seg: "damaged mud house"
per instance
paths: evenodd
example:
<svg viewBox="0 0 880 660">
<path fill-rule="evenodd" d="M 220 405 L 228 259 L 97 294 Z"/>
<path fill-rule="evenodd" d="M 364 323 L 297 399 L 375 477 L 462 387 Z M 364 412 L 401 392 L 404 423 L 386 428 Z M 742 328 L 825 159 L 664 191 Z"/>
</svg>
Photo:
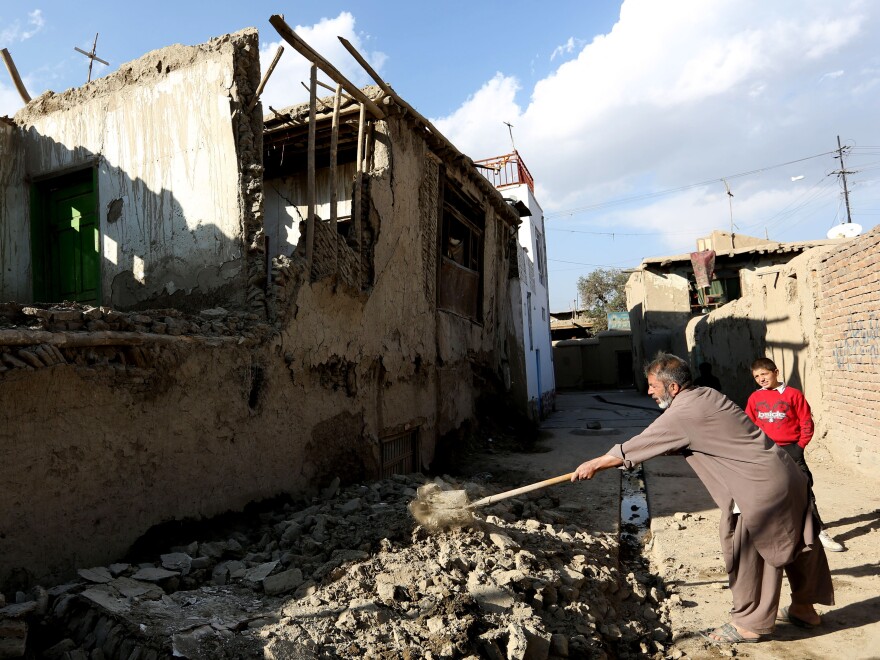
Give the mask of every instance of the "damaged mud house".
<svg viewBox="0 0 880 660">
<path fill-rule="evenodd" d="M 6 590 L 23 589 L 123 555 L 140 534 L 164 521 L 208 517 L 283 493 L 315 493 L 337 476 L 344 482 L 420 471 L 473 424 L 479 397 L 501 393 L 524 381 L 523 326 L 512 303 L 519 291 L 516 236 L 522 213 L 424 119 L 385 85 L 360 90 L 345 81 L 334 95 L 307 104 L 269 113 L 257 100 L 261 78 L 257 32 L 248 29 L 195 47 L 173 46 L 150 53 L 102 79 L 60 94 L 48 92 L 28 103 L 13 119 L 0 118 L 0 295 L 4 301 L 0 316 L 0 394 L 4 450 L 0 478 L 7 499 L 0 528 L 0 581 Z M 275 16 L 281 35 L 308 48 Z M 537 410 L 524 391 L 519 401 L 522 412 Z M 314 53 L 323 70 L 336 70 Z"/>
</svg>

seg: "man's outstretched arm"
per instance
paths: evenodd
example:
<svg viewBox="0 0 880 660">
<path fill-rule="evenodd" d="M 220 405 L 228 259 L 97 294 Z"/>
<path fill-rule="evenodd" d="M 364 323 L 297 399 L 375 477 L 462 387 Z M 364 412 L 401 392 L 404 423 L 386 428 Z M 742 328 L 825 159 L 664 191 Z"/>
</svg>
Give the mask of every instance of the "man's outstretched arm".
<svg viewBox="0 0 880 660">
<path fill-rule="evenodd" d="M 625 462 L 617 457 L 606 454 L 583 463 L 576 469 L 572 475 L 571 481 L 590 479 L 599 471 L 622 466 Z"/>
</svg>

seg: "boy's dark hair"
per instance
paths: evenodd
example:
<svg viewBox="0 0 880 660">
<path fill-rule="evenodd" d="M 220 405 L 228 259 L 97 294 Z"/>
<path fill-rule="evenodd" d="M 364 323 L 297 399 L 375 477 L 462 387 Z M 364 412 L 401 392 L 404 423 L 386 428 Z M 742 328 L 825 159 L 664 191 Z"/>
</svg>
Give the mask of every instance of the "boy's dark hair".
<svg viewBox="0 0 880 660">
<path fill-rule="evenodd" d="M 645 376 L 653 375 L 665 385 L 675 382 L 682 390 L 691 385 L 692 381 L 690 368 L 687 362 L 675 355 L 659 351 L 652 361 L 645 367 Z"/>
<path fill-rule="evenodd" d="M 774 361 L 766 357 L 762 357 L 755 360 L 751 365 L 751 371 L 753 372 L 760 369 L 764 369 L 772 372 L 774 371 L 778 371 L 778 368 Z"/>
</svg>

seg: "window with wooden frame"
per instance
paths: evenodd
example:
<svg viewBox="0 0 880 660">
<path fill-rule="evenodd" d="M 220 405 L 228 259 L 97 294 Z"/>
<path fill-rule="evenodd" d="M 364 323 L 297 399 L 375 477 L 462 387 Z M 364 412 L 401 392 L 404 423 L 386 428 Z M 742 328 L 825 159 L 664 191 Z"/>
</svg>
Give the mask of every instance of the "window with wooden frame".
<svg viewBox="0 0 880 660">
<path fill-rule="evenodd" d="M 485 210 L 479 203 L 469 197 L 451 181 L 447 180 L 443 188 L 442 224 L 440 241 L 441 249 L 439 293 L 438 307 L 478 322 L 482 321 L 483 254 L 485 219 Z"/>
<path fill-rule="evenodd" d="M 419 432 L 418 428 L 389 436 L 381 439 L 381 478 L 388 478 L 395 474 L 409 474 L 420 470 L 419 447 Z"/>
</svg>

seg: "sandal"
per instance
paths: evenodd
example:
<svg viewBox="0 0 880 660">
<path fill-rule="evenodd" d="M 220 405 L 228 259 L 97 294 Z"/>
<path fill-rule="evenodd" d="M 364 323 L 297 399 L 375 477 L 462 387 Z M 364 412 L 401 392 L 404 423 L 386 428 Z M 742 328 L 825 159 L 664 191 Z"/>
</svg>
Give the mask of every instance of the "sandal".
<svg viewBox="0 0 880 660">
<path fill-rule="evenodd" d="M 821 625 L 821 621 L 818 623 L 812 623 L 799 618 L 790 613 L 790 609 L 788 606 L 781 609 L 779 618 L 781 621 L 790 623 L 798 627 L 806 629 L 814 629 Z"/>
<path fill-rule="evenodd" d="M 741 643 L 755 643 L 760 641 L 762 637 L 752 638 L 743 637 L 739 631 L 731 623 L 727 623 L 717 628 L 701 631 L 700 635 L 704 638 L 713 643 L 726 643 L 730 644 Z M 719 639 L 711 637 L 711 635 L 716 635 Z"/>
</svg>

